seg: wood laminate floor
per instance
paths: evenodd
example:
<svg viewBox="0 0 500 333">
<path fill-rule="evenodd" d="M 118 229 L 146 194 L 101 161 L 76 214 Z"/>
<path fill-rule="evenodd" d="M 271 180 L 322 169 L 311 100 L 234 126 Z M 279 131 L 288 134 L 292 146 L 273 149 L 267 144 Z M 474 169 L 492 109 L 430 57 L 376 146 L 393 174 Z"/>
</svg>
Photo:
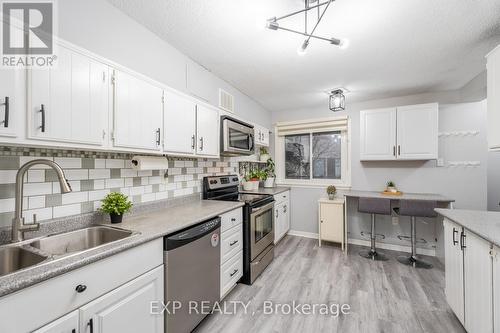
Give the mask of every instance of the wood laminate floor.
<svg viewBox="0 0 500 333">
<path fill-rule="evenodd" d="M 362 258 L 357 254 L 361 247 L 350 246 L 349 255 L 345 256 L 337 246 L 325 245 L 319 248 L 316 240 L 291 236 L 286 236 L 275 249 L 275 258 L 273 262 L 252 286 L 238 285 L 225 299 L 228 310 L 232 312 L 233 301 L 250 302 L 246 314 L 243 306 L 236 306 L 236 314 L 212 314 L 199 325 L 196 332 L 352 332 L 412 332 L 466 332 L 463 328 L 446 303 L 444 292 L 444 268 L 436 259 L 429 257 L 425 258 L 435 266 L 430 270 L 417 269 L 401 265 L 396 261 L 396 257 L 402 253 L 386 250 L 382 251 L 391 258 L 386 262 L 375 262 Z M 350 304 L 350 313 L 336 317 L 322 314 L 264 314 L 264 301 L 270 301 L 274 304 L 292 304 L 292 300 L 302 304 Z"/>
</svg>

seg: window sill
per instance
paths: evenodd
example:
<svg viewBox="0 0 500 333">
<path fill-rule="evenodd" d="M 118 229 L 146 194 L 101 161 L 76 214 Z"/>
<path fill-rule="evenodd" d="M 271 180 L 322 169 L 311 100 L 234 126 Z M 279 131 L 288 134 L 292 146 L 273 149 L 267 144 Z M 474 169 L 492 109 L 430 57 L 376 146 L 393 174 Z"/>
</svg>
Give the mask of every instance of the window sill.
<svg viewBox="0 0 500 333">
<path fill-rule="evenodd" d="M 337 189 L 338 190 L 350 190 L 352 186 L 349 184 L 337 184 L 330 182 L 294 182 L 283 180 L 281 181 L 277 180 L 276 183 L 279 186 L 283 186 L 299 188 L 324 188 L 330 185 L 334 185 Z"/>
</svg>

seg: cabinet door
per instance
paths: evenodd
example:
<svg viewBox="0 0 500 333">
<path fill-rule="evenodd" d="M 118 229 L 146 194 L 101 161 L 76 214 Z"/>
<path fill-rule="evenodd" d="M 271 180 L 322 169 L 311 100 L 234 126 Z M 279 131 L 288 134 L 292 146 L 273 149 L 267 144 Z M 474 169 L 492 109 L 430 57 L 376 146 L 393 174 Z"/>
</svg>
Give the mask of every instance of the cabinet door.
<svg viewBox="0 0 500 333">
<path fill-rule="evenodd" d="M 465 327 L 468 332 L 493 332 L 492 285 L 492 258 L 490 254 L 491 247 L 489 243 L 475 235 L 465 230 L 464 268 L 465 292 Z"/>
<path fill-rule="evenodd" d="M 142 149 L 156 151 L 160 150 L 161 144 L 161 135 L 163 104 L 163 89 L 130 74 L 115 70 L 114 77 L 114 145 L 118 147 L 137 149 Z"/>
<path fill-rule="evenodd" d="M 197 105 L 197 142 L 197 154 L 199 155 L 217 157 L 219 154 L 219 136 L 220 132 L 219 125 L 219 119 L 218 110 L 201 105 Z"/>
<path fill-rule="evenodd" d="M 151 301 L 163 301 L 164 297 L 163 290 L 163 282 L 164 270 L 162 265 L 93 301 L 80 308 L 80 332 L 91 333 L 131 333 L 144 332 L 159 333 L 163 332 L 164 324 L 164 315 L 150 314 Z"/>
<path fill-rule="evenodd" d="M 396 108 L 386 108 L 388 109 L 366 110 L 360 112 L 360 160 L 392 160 L 396 159 Z"/>
<path fill-rule="evenodd" d="M 80 311 L 76 310 L 44 326 L 32 332 L 34 333 L 75 333 L 79 332 L 79 312 Z"/>
<path fill-rule="evenodd" d="M 488 145 L 490 149 L 500 150 L 500 75 L 500 48 L 498 48 L 489 55 L 488 54 L 487 65 L 487 89 L 488 127 Z"/>
<path fill-rule="evenodd" d="M 338 204 L 322 203 L 320 207 L 321 239 L 328 241 L 341 243 L 343 239 L 344 232 L 343 225 L 344 224 L 343 217 L 344 210 L 342 204 Z"/>
<path fill-rule="evenodd" d="M 164 151 L 171 153 L 194 154 L 196 149 L 196 104 L 192 99 L 170 92 L 165 92 L 164 117 Z"/>
<path fill-rule="evenodd" d="M 288 199 L 283 205 L 283 215 L 282 236 L 283 236 L 289 231 L 290 227 L 290 202 Z"/>
<path fill-rule="evenodd" d="M 495 247 L 493 251 L 494 255 L 493 264 L 493 280 L 494 314 L 494 325 L 495 333 L 500 333 L 500 247 Z"/>
<path fill-rule="evenodd" d="M 260 145 L 261 146 L 269 146 L 269 131 L 267 128 L 257 125 L 255 125 L 254 130 L 254 136 L 256 144 Z"/>
<path fill-rule="evenodd" d="M 460 245 L 460 237 L 462 228 L 446 219 L 444 221 L 444 242 L 445 264 L 445 292 L 447 301 L 453 311 L 462 324 L 464 326 L 464 267 L 463 254 Z"/>
<path fill-rule="evenodd" d="M 283 203 L 279 203 L 274 205 L 274 241 L 275 245 L 281 238 L 281 235 L 283 231 L 283 221 L 282 223 L 283 217 Z"/>
<path fill-rule="evenodd" d="M 18 137 L 21 126 L 21 117 L 25 112 L 25 104 L 23 99 L 25 88 L 25 72 L 18 69 L 2 69 L 0 77 L 0 136 L 13 137 Z"/>
<path fill-rule="evenodd" d="M 436 159 L 438 152 L 438 104 L 428 104 L 398 107 L 397 110 L 397 158 L 405 160 L 415 160 Z"/>
<path fill-rule="evenodd" d="M 29 102 L 29 110 L 31 123 L 29 127 L 29 138 L 94 145 L 103 145 L 107 130 L 108 108 L 108 67 L 86 56 L 59 45 L 57 68 L 49 69 L 33 69 L 28 72 L 29 82 L 28 86 Z"/>
</svg>

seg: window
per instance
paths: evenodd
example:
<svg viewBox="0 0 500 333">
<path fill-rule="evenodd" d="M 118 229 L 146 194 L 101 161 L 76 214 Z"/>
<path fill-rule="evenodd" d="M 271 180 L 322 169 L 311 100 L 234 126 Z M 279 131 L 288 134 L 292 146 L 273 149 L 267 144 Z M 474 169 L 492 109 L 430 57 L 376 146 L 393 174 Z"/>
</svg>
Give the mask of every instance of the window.
<svg viewBox="0 0 500 333">
<path fill-rule="evenodd" d="M 302 124 L 298 122 L 277 124 L 276 131 L 276 154 L 278 183 L 290 185 L 321 186 L 332 184 L 342 187 L 350 187 L 350 168 L 348 140 L 349 123 L 348 118 L 334 118 L 326 120 L 309 122 Z"/>
</svg>

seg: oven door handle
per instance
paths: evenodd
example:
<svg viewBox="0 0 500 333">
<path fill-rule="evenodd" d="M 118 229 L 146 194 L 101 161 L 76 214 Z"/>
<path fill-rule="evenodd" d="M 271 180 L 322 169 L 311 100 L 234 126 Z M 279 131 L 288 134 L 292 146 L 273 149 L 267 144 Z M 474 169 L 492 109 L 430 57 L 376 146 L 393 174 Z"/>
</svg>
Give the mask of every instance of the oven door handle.
<svg viewBox="0 0 500 333">
<path fill-rule="evenodd" d="M 257 213 L 261 211 L 266 210 L 273 207 L 274 205 L 274 201 L 270 203 L 263 206 L 259 207 L 252 208 L 251 213 L 252 214 Z"/>
</svg>

